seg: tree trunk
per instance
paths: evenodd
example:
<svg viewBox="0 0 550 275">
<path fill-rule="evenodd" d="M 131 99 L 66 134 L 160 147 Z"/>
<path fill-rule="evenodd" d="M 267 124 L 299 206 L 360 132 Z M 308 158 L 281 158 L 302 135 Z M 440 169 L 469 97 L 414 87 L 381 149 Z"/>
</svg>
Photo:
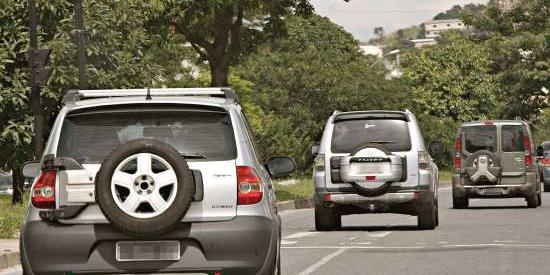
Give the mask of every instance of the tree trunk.
<svg viewBox="0 0 550 275">
<path fill-rule="evenodd" d="M 211 87 L 225 87 L 229 86 L 229 62 L 214 60 L 210 62 L 209 61 L 211 73 Z"/>
<path fill-rule="evenodd" d="M 12 185 L 13 191 L 12 200 L 12 204 L 21 203 L 23 202 L 23 190 L 24 178 L 22 174 L 21 168 L 17 168 L 13 170 L 12 171 Z"/>
</svg>

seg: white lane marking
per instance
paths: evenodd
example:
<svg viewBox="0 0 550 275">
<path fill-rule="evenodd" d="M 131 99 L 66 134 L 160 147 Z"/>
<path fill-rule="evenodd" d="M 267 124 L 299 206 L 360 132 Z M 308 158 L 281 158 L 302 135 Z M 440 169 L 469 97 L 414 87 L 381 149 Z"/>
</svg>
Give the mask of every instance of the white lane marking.
<svg viewBox="0 0 550 275">
<path fill-rule="evenodd" d="M 284 239 L 292 239 L 308 237 L 312 237 L 317 235 L 321 232 L 300 232 L 298 233 L 297 233 L 284 237 Z"/>
<path fill-rule="evenodd" d="M 350 245 L 370 245 L 373 243 L 371 242 L 360 242 L 356 243 L 347 243 Z"/>
<path fill-rule="evenodd" d="M 281 241 L 281 245 L 293 245 L 297 243 L 297 241 L 293 241 L 283 240 Z"/>
<path fill-rule="evenodd" d="M 493 240 L 494 243 L 520 243 L 520 241 L 508 240 Z"/>
<path fill-rule="evenodd" d="M 307 275 L 311 274 L 319 268 L 326 264 L 327 263 L 334 258 L 338 256 L 348 250 L 348 248 L 339 248 L 338 250 L 326 256 L 300 273 L 298 274 L 301 275 Z"/>
<path fill-rule="evenodd" d="M 439 241 L 438 244 L 448 244 L 448 242 L 446 241 Z"/>
<path fill-rule="evenodd" d="M 392 233 L 389 231 L 384 231 L 386 232 L 372 233 L 367 233 L 367 236 L 373 238 L 382 238 L 387 236 Z"/>
<path fill-rule="evenodd" d="M 489 244 L 463 244 L 453 245 L 431 246 L 367 246 L 306 246 L 284 247 L 280 248 L 287 249 L 347 249 L 384 250 L 407 249 L 413 250 L 418 249 L 448 248 L 461 248 L 465 247 L 482 248 L 498 247 L 500 248 L 504 247 L 505 248 L 550 248 L 550 244 L 531 245 L 525 244 L 526 245 L 518 244 L 491 243 Z"/>
</svg>

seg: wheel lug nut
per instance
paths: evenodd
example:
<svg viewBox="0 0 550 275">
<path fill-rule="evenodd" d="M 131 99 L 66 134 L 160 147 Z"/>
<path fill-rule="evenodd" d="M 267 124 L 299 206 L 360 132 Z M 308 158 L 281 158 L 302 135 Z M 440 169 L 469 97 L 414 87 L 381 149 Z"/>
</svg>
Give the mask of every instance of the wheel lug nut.
<svg viewBox="0 0 550 275">
<path fill-rule="evenodd" d="M 147 194 L 151 194 L 152 192 L 153 191 L 149 190 L 148 189 Z"/>
</svg>

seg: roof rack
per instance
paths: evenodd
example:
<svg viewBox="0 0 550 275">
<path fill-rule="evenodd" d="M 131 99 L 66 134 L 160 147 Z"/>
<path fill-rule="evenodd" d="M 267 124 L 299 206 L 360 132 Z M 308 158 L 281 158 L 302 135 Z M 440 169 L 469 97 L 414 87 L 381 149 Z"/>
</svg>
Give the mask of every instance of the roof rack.
<svg viewBox="0 0 550 275">
<path fill-rule="evenodd" d="M 153 97 L 158 96 L 205 96 L 225 98 L 238 102 L 238 96 L 232 88 L 226 87 L 219 87 L 217 88 L 213 87 L 211 88 L 155 88 L 133 89 L 114 89 L 92 90 L 71 90 L 67 92 L 63 98 L 63 103 L 72 102 L 87 99 L 99 98 L 141 96 L 145 98 L 149 96 Z"/>
</svg>

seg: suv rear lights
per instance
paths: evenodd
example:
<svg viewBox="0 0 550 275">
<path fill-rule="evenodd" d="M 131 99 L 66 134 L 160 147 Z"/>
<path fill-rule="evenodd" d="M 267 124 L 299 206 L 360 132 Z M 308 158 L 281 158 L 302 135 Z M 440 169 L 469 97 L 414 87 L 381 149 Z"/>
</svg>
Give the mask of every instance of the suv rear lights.
<svg viewBox="0 0 550 275">
<path fill-rule="evenodd" d="M 315 157 L 314 164 L 316 171 L 325 171 L 325 155 L 323 154 L 319 154 Z"/>
<path fill-rule="evenodd" d="M 419 169 L 429 169 L 430 159 L 430 158 L 429 154 L 425 151 L 418 151 L 418 155 Z"/>
<path fill-rule="evenodd" d="M 254 169 L 248 166 L 237 166 L 237 175 L 238 201 L 238 205 L 249 205 L 258 203 L 261 201 L 263 194 L 261 188 L 261 181 L 255 172 Z"/>
<path fill-rule="evenodd" d="M 525 155 L 524 162 L 526 167 L 531 166 L 533 163 L 533 157 L 531 149 L 531 144 L 529 139 L 526 135 L 524 138 Z"/>
<path fill-rule="evenodd" d="M 461 159 L 462 145 L 461 138 L 459 137 L 455 140 L 454 151 L 454 155 L 455 153 L 454 160 L 454 168 L 458 170 L 462 169 L 461 168 Z"/>
<path fill-rule="evenodd" d="M 33 206 L 37 208 L 51 209 L 55 208 L 55 204 L 56 200 L 55 191 L 57 172 L 57 170 L 43 170 L 33 188 L 32 193 L 31 201 Z"/>
</svg>

